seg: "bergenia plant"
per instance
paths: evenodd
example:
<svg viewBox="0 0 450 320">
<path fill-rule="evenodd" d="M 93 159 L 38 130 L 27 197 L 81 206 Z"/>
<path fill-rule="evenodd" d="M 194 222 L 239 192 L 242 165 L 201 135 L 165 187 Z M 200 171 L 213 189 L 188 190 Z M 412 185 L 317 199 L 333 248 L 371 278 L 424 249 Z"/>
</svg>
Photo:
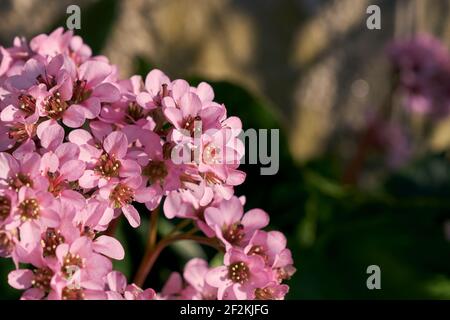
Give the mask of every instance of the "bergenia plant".
<svg viewBox="0 0 450 320">
<path fill-rule="evenodd" d="M 116 67 L 103 56 L 92 56 L 90 48 L 77 36 L 60 28 L 48 35 L 39 35 L 29 42 L 16 38 L 12 47 L 0 47 L 0 257 L 12 259 L 16 268 L 9 273 L 7 281 L 12 287 L 23 291 L 22 299 L 119 299 L 135 300 L 156 299 L 283 299 L 290 288 L 284 283 L 295 272 L 292 257 L 282 232 L 261 230 L 269 224 L 269 215 L 261 209 L 244 210 L 245 198 L 234 195 L 234 187 L 245 182 L 245 173 L 239 170 L 239 163 L 244 154 L 244 145 L 238 137 L 243 125 L 239 118 L 227 115 L 226 106 L 214 101 L 214 91 L 206 82 L 193 87 L 184 80 L 171 80 L 161 70 L 151 70 L 144 80 L 139 75 L 120 80 Z M 223 252 L 223 265 L 211 267 L 206 260 L 196 258 L 188 262 L 182 272 L 174 272 L 159 293 L 150 288 L 142 288 L 158 256 L 165 247 L 178 240 L 193 240 Z M 151 215 L 148 247 L 133 281 L 128 281 L 123 274 L 113 269 L 112 260 L 122 260 L 126 254 L 121 244 L 113 235 L 118 220 L 125 218 L 134 229 L 140 226 L 142 215 Z M 180 221 L 169 235 L 158 237 L 157 220 L 162 213 L 168 219 Z"/>
</svg>

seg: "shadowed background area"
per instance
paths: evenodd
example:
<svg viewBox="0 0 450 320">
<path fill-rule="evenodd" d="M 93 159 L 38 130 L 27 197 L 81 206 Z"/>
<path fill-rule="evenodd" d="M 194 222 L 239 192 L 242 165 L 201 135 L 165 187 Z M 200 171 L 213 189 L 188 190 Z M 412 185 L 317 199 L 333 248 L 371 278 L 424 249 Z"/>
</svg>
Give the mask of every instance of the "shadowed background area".
<svg viewBox="0 0 450 320">
<path fill-rule="evenodd" d="M 145 75 L 150 68 L 160 68 L 172 78 L 188 78 L 194 83 L 206 79 L 216 91 L 216 101 L 225 103 L 230 113 L 240 116 L 246 128 L 281 128 L 280 171 L 276 176 L 259 176 L 259 166 L 245 166 L 249 180 L 236 191 L 247 196 L 247 209 L 260 206 L 270 213 L 273 227 L 287 233 L 298 271 L 290 282 L 291 290 L 288 298 L 450 298 L 450 247 L 444 231 L 450 216 L 450 169 L 447 152 L 450 141 L 450 120 L 445 118 L 435 121 L 426 138 L 417 138 L 422 130 L 412 122 L 411 128 L 422 152 L 402 168 L 388 169 L 375 157 L 357 184 L 344 184 L 341 178 L 358 147 L 360 133 L 367 127 L 367 120 L 386 99 L 390 92 L 391 72 L 386 55 L 386 46 L 392 39 L 405 37 L 417 32 L 433 33 L 448 47 L 450 39 L 450 1 L 402 0 L 182 0 L 85 0 L 81 1 L 41 0 L 0 0 L 0 45 L 9 46 L 16 35 L 31 37 L 65 25 L 67 5 L 78 4 L 81 8 L 81 30 L 76 31 L 96 54 L 104 54 L 119 67 L 123 78 L 135 74 Z M 193 256 L 214 257 L 213 252 L 186 241 L 165 251 L 146 284 L 159 289 L 171 271 L 179 271 L 179 266 Z M 116 266 L 131 279 L 143 253 L 148 221 L 136 232 L 122 222 L 119 232 L 128 256 Z M 382 30 L 366 29 L 366 8 L 373 3 L 381 7 Z M 382 274 L 382 290 L 368 291 L 366 268 L 372 264 L 380 265 Z M 0 298 L 15 298 L 19 293 L 8 288 L 5 279 L 12 266 L 0 260 Z"/>
</svg>

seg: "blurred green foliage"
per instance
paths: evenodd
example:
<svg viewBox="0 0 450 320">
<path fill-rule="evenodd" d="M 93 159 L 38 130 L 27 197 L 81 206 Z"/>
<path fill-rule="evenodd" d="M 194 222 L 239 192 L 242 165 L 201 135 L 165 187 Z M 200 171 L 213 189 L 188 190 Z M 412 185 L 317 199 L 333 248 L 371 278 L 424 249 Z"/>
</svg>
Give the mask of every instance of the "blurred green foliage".
<svg viewBox="0 0 450 320">
<path fill-rule="evenodd" d="M 450 219 L 450 171 L 449 160 L 443 155 L 430 155 L 411 164 L 379 181 L 377 188 L 366 191 L 342 185 L 340 179 L 344 165 L 331 153 L 302 166 L 296 165 L 289 152 L 286 130 L 282 128 L 273 109 L 262 99 L 255 97 L 238 85 L 226 82 L 210 82 L 215 90 L 217 101 L 226 104 L 229 115 L 235 115 L 241 118 L 245 128 L 280 129 L 280 170 L 276 176 L 260 176 L 259 165 L 244 165 L 242 169 L 247 172 L 247 179 L 244 185 L 237 188 L 236 193 L 247 197 L 246 210 L 257 206 L 269 212 L 271 217 L 270 228 L 283 231 L 288 236 L 288 244 L 292 251 L 298 271 L 290 281 L 289 299 L 342 299 L 437 298 L 450 299 L 450 244 L 445 238 L 443 228 L 444 222 Z M 188 242 L 182 242 L 163 251 L 146 284 L 159 290 L 171 271 L 179 271 L 186 261 L 195 256 L 201 256 L 212 260 L 214 265 L 220 263 L 221 256 L 210 249 Z M 83 28 L 80 33 L 96 54 L 100 53 L 111 30 L 118 8 L 117 1 L 101 0 L 90 7 L 82 8 Z M 132 229 L 124 220 L 120 221 L 117 234 L 127 253 L 125 260 L 115 263 L 115 267 L 124 272 L 131 281 L 144 252 L 148 226 L 148 214 L 143 214 L 142 228 Z M 14 266 L 9 260 L 0 259 L 0 299 L 16 299 L 20 294 L 7 285 L 7 274 Z M 381 267 L 381 290 L 368 290 L 366 286 L 366 268 L 373 264 Z M 136 72 L 144 77 L 153 64 L 136 56 Z M 174 221 L 160 220 L 160 228 L 162 235 L 170 229 Z M 204 79 L 190 77 L 191 84 L 195 84 Z M 64 20 L 56 23 L 63 26 Z"/>
<path fill-rule="evenodd" d="M 449 284 L 450 280 L 450 244 L 445 240 L 443 226 L 445 219 L 450 217 L 450 168 L 448 159 L 441 155 L 430 156 L 391 174 L 374 189 L 367 191 L 362 191 L 352 187 L 344 186 L 340 183 L 343 167 L 332 153 L 303 166 L 296 166 L 290 154 L 284 131 L 280 143 L 280 170 L 276 176 L 260 176 L 258 165 L 244 165 L 243 169 L 248 173 L 246 182 L 236 190 L 239 195 L 244 194 L 247 198 L 247 209 L 260 206 L 271 214 L 271 228 L 280 230 L 288 235 L 289 246 L 292 250 L 298 271 L 289 283 L 291 290 L 289 298 L 313 299 L 330 298 L 336 299 L 387 298 L 450 298 Z M 217 101 L 225 103 L 231 115 L 236 115 L 241 118 L 245 128 L 280 128 L 277 117 L 263 100 L 254 97 L 238 86 L 224 82 L 213 83 Z M 373 264 L 381 266 L 382 290 L 368 290 L 366 286 L 366 268 Z"/>
</svg>

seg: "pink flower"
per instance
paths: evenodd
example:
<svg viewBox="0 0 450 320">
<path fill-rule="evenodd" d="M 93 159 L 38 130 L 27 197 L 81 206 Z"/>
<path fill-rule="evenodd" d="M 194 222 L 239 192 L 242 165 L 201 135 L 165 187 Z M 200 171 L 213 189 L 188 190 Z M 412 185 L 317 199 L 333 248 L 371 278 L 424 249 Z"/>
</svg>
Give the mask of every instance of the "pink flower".
<svg viewBox="0 0 450 320">
<path fill-rule="evenodd" d="M 85 289 L 98 291 L 102 291 L 104 287 L 104 280 L 106 276 L 112 269 L 112 264 L 110 260 L 102 255 L 97 253 L 93 250 L 94 244 L 88 237 L 80 237 L 74 241 L 71 245 L 63 243 L 57 247 L 56 251 L 57 263 L 51 266 L 52 269 L 56 275 L 52 280 L 52 288 L 55 292 L 56 297 L 64 299 L 75 288 L 76 292 L 81 294 Z"/>
<path fill-rule="evenodd" d="M 58 213 L 60 218 L 58 224 L 47 228 L 41 232 L 39 239 L 35 242 L 35 246 L 30 249 L 21 245 L 19 252 L 22 261 L 38 266 L 41 265 L 43 260 L 50 264 L 56 256 L 56 248 L 63 243 L 71 245 L 81 237 L 86 237 L 92 241 L 90 244 L 93 251 L 114 259 L 121 260 L 124 256 L 124 250 L 120 243 L 114 238 L 104 235 L 97 236 L 99 232 L 97 224 L 98 223 L 97 216 L 103 216 L 108 208 L 93 200 L 89 201 L 85 208 L 79 214 L 73 206 L 67 206 L 63 200 L 58 200 L 54 208 Z M 84 212 L 90 213 L 94 210 L 97 210 L 88 216 Z"/>
<path fill-rule="evenodd" d="M 241 140 L 237 139 L 238 131 L 227 128 L 219 130 L 209 130 L 214 132 L 212 133 L 203 134 L 200 139 L 200 146 L 198 169 L 200 177 L 205 181 L 208 186 L 214 190 L 214 193 L 219 193 L 224 199 L 230 199 L 234 192 L 232 187 L 242 184 L 245 179 L 245 173 L 237 169 L 244 154 L 244 147 Z"/>
<path fill-rule="evenodd" d="M 11 230 L 18 227 L 20 235 L 20 243 L 26 248 L 32 248 L 40 239 L 41 233 L 48 228 L 56 227 L 59 224 L 60 218 L 54 207 L 54 198 L 50 193 L 43 191 L 34 191 L 33 189 L 26 187 L 22 187 L 18 193 L 17 204 L 13 211 L 13 215 L 10 220 L 6 222 L 6 228 Z"/>
<path fill-rule="evenodd" d="M 117 260 L 122 260 L 125 255 L 124 250 L 122 246 L 118 240 L 112 237 L 105 235 L 101 235 L 93 240 L 92 245 L 92 249 L 96 252 L 102 254 L 107 257 Z"/>
<path fill-rule="evenodd" d="M 105 185 L 99 189 L 99 194 L 100 198 L 106 201 L 109 201 L 111 207 L 115 209 L 120 209 L 124 214 L 130 224 L 134 229 L 140 225 L 140 216 L 137 210 L 132 204 L 133 200 L 142 203 L 146 203 L 155 197 L 154 189 L 143 187 L 141 177 L 136 177 L 127 178 L 121 181 L 116 178 L 111 180 Z"/>
<path fill-rule="evenodd" d="M 410 111 L 424 114 L 428 114 L 435 117 L 441 117 L 447 115 L 450 111 L 450 55 L 448 49 L 438 40 L 427 34 L 420 34 L 414 38 L 407 40 L 397 40 L 389 46 L 388 53 L 395 69 L 399 73 L 400 90 L 404 95 L 404 105 Z"/>
<path fill-rule="evenodd" d="M 53 57 L 59 54 L 66 53 L 70 43 L 73 33 L 72 31 L 63 32 L 65 30 L 61 27 L 54 30 L 50 35 L 41 34 L 33 38 L 30 42 L 30 48 L 36 53 L 40 55 Z"/>
<path fill-rule="evenodd" d="M 243 206 L 239 199 L 235 196 L 228 200 L 224 200 L 220 202 L 217 208 L 213 207 L 208 207 L 205 211 L 205 219 L 207 224 L 215 231 L 216 235 L 225 245 L 228 249 L 234 246 L 244 247 L 248 243 L 254 232 L 268 225 L 269 219 L 267 213 L 260 209 L 253 209 L 244 214 L 243 213 Z"/>
<path fill-rule="evenodd" d="M 114 210 L 110 207 L 109 207 L 107 202 L 98 200 L 94 198 L 90 198 L 87 202 L 83 209 L 77 212 L 76 213 L 73 219 L 74 222 L 83 232 L 88 233 L 105 231 L 110 223 L 114 217 Z"/>
<path fill-rule="evenodd" d="M 288 292 L 289 291 L 289 287 L 288 286 L 284 284 L 280 284 L 276 282 L 271 282 L 263 288 L 259 288 L 255 290 L 255 300 L 283 300 Z"/>
<path fill-rule="evenodd" d="M 212 103 L 213 103 L 214 97 L 214 93 L 213 89 L 209 84 L 205 82 L 201 82 L 197 87 L 192 87 L 191 86 L 190 91 L 196 94 L 200 99 L 204 105 L 208 105 Z"/>
<path fill-rule="evenodd" d="M 40 140 L 40 144 L 45 148 L 49 150 L 55 150 L 62 142 L 64 138 L 64 130 L 56 121 L 52 120 L 48 120 L 43 122 L 38 126 L 36 131 L 37 135 Z"/>
<path fill-rule="evenodd" d="M 209 270 L 210 270 L 208 264 L 204 259 L 194 258 L 187 263 L 184 270 L 183 276 L 186 281 L 189 285 L 184 291 L 184 296 L 186 299 L 197 300 L 217 300 L 217 288 L 211 286 L 205 282 L 205 278 Z"/>
<path fill-rule="evenodd" d="M 99 132 L 91 129 L 92 134 L 86 130 L 82 129 L 77 129 L 70 132 L 68 136 L 68 140 L 73 143 L 79 146 L 80 152 L 79 159 L 85 162 L 88 168 L 95 165 L 103 152 L 102 147 L 101 149 L 102 142 L 107 135 L 113 131 L 111 130 L 102 130 L 100 136 L 94 135 Z M 92 128 L 92 121 L 90 125 Z"/>
<path fill-rule="evenodd" d="M 183 280 L 181 276 L 178 272 L 172 272 L 163 287 L 160 293 L 156 295 L 156 299 L 161 300 L 176 300 L 183 299 Z"/>
<path fill-rule="evenodd" d="M 73 83 L 73 87 L 71 101 L 75 107 L 82 111 L 83 114 L 80 118 L 80 123 L 84 122 L 84 119 L 95 119 L 100 113 L 101 107 L 101 103 L 112 103 L 120 99 L 120 91 L 115 85 L 107 80 L 114 70 L 108 63 L 101 61 L 90 60 L 83 63 L 78 69 L 76 74 L 72 73 Z"/>
<path fill-rule="evenodd" d="M 45 190 L 48 185 L 45 178 L 40 173 L 40 165 L 41 157 L 36 153 L 28 153 L 19 161 L 10 155 L 2 152 L 0 155 L 0 188 L 6 188 L 18 192 L 23 186 L 33 188 L 36 190 Z"/>
<path fill-rule="evenodd" d="M 11 257 L 17 262 L 17 258 L 14 258 L 13 255 L 15 247 L 15 242 L 17 241 L 15 231 L 13 230 L 5 230 L 2 228 L 0 228 L 0 257 L 6 258 Z"/>
<path fill-rule="evenodd" d="M 43 267 L 32 269 L 34 270 L 26 269 L 18 269 L 13 271 L 9 273 L 8 278 L 8 282 L 10 286 L 16 289 L 21 290 L 25 290 L 22 295 L 21 300 L 39 300 L 45 297 L 51 290 L 51 286 L 50 286 L 54 273 L 51 269 L 45 266 L 41 266 Z"/>
<path fill-rule="evenodd" d="M 169 192 L 164 202 L 164 213 L 167 218 L 171 219 L 175 217 L 194 220 L 198 228 L 209 237 L 215 236 L 214 230 L 206 224 L 204 213 L 205 209 L 209 206 L 213 206 L 223 200 L 216 196 L 214 199 L 214 194 L 210 187 L 208 189 L 203 181 L 199 184 L 188 182 L 183 183 L 184 188 Z"/>
<path fill-rule="evenodd" d="M 199 184 L 204 183 L 206 187 L 211 189 L 210 193 L 226 199 L 230 199 L 234 192 L 234 187 L 242 183 L 245 179 L 245 174 L 241 171 L 237 170 L 240 160 L 243 155 L 243 144 L 237 137 L 236 132 L 228 128 L 223 128 L 219 130 L 210 130 L 199 138 L 192 141 L 175 142 L 175 145 L 170 149 L 170 156 L 172 161 L 179 166 L 184 164 L 184 172 L 182 175 L 182 180 Z"/>
<path fill-rule="evenodd" d="M 169 191 L 176 190 L 181 186 L 180 176 L 184 167 L 175 165 L 172 161 L 165 156 L 163 147 L 159 136 L 152 132 L 147 130 L 143 130 L 141 135 L 144 148 L 142 152 L 137 155 L 137 160 L 142 167 L 142 175 L 144 179 L 154 192 L 155 196 L 148 201 L 146 205 L 149 210 L 155 209 L 159 204 L 162 197 Z"/>
<path fill-rule="evenodd" d="M 149 288 L 144 290 L 140 288 L 134 284 L 131 284 L 126 287 L 124 292 L 124 296 L 126 300 L 151 300 L 155 299 L 156 293 L 153 289 Z"/>
<path fill-rule="evenodd" d="M 186 83 L 185 93 L 181 97 L 178 102 L 173 98 L 168 96 L 163 99 L 163 111 L 169 122 L 173 124 L 176 129 L 179 130 L 178 135 L 183 135 L 192 136 L 196 129 L 195 125 L 201 123 L 200 133 L 212 128 L 220 128 L 220 120 L 225 116 L 225 110 L 223 106 L 215 104 L 202 105 L 202 102 L 199 96 L 192 92 L 189 92 L 189 87 Z M 172 86 L 175 88 L 176 84 Z"/>
<path fill-rule="evenodd" d="M 253 254 L 261 256 L 266 262 L 270 266 L 272 266 L 281 259 L 280 257 L 284 256 L 288 250 L 286 247 L 287 241 L 285 237 L 281 232 L 275 231 L 266 232 L 264 231 L 258 230 L 254 232 L 254 233 L 244 251 L 248 254 Z"/>
<path fill-rule="evenodd" d="M 85 170 L 83 176 L 80 177 L 79 182 L 80 186 L 84 188 L 93 188 L 97 186 L 102 187 L 110 180 L 113 178 L 119 178 L 136 177 L 140 175 L 141 169 L 139 165 L 134 161 L 130 159 L 127 159 L 128 141 L 126 135 L 120 132 L 112 132 L 104 139 L 103 146 L 103 153 L 100 154 L 96 149 L 89 149 L 93 151 L 92 157 L 98 157 L 93 168 L 88 170 Z"/>
<path fill-rule="evenodd" d="M 53 206 L 53 210 L 58 213 L 59 221 L 51 226 L 44 226 L 40 231 L 40 233 L 35 235 L 35 238 L 30 241 L 28 246 L 22 241 L 17 244 L 17 253 L 21 261 L 39 267 L 45 264 L 49 264 L 56 259 L 56 250 L 59 245 L 65 243 L 70 244 L 80 237 L 80 231 L 73 221 L 76 210 L 73 206 L 69 206 L 65 205 L 65 201 L 55 200 Z"/>
<path fill-rule="evenodd" d="M 145 80 L 145 89 L 147 90 L 138 94 L 136 100 L 139 105 L 148 110 L 154 109 L 159 106 L 161 106 L 161 101 L 163 97 L 167 95 L 170 88 L 170 81 L 168 77 L 164 73 L 157 69 L 153 69 L 147 76 Z"/>
<path fill-rule="evenodd" d="M 77 181 L 82 175 L 85 169 L 85 163 L 79 159 L 80 150 L 78 146 L 72 143 L 64 143 L 57 147 L 54 152 L 50 151 L 44 154 L 41 159 L 41 166 L 40 170 L 43 175 L 47 177 L 49 186 L 48 189 L 54 196 L 63 196 L 68 194 L 70 198 L 73 194 L 69 187 L 69 183 Z"/>
<path fill-rule="evenodd" d="M 1 112 L 0 117 L 1 121 L 8 123 L 20 121 L 22 123 L 29 126 L 36 123 L 38 119 L 39 115 L 39 110 L 36 106 L 37 101 L 34 97 L 40 94 L 39 87 L 34 87 L 28 91 L 21 91 L 12 93 L 5 96 L 1 104 L 5 106 Z"/>
<path fill-rule="evenodd" d="M 287 243 L 285 236 L 281 232 L 275 231 L 266 232 L 258 230 L 253 235 L 248 245 L 245 247 L 244 252 L 249 255 L 257 255 L 262 257 L 267 265 L 273 269 L 273 282 L 279 283 L 290 278 L 294 274 L 296 270 L 293 266 L 293 261 L 291 251 L 285 247 Z"/>
<path fill-rule="evenodd" d="M 9 70 L 12 64 L 13 60 L 13 59 L 10 54 L 4 47 L 0 46 L 0 77 L 6 74 Z"/>
<path fill-rule="evenodd" d="M 145 109 L 137 103 L 136 99 L 138 94 L 141 92 L 142 82 L 142 78 L 139 76 L 134 76 L 129 79 L 118 81 L 117 85 L 120 89 L 122 98 L 118 101 L 110 104 L 103 104 L 100 116 L 98 117 L 105 122 L 123 126 L 131 124 L 135 124 L 142 128 L 148 127 L 148 129 L 152 130 L 154 121 L 149 115 L 149 111 Z"/>
<path fill-rule="evenodd" d="M 4 225 L 5 221 L 10 217 L 13 211 L 13 209 L 16 205 L 17 198 L 17 194 L 14 191 L 10 190 L 0 189 L 0 228 Z"/>
<path fill-rule="evenodd" d="M 6 122 L 2 122 L 2 126 L 0 126 L 0 151 L 4 151 L 13 149 L 17 146 L 18 148 L 12 154 L 18 154 L 23 152 L 21 151 L 30 152 L 35 151 L 35 145 L 32 139 L 36 136 L 36 125 L 32 123 L 33 124 L 28 124 L 24 121 L 17 119 L 17 121 Z"/>
<path fill-rule="evenodd" d="M 10 78 L 9 82 L 11 86 L 23 90 L 27 90 L 27 92 L 34 101 L 40 116 L 46 117 L 54 122 L 61 119 L 66 126 L 73 127 L 77 127 L 83 124 L 81 118 L 82 114 L 82 110 L 72 105 L 72 97 L 75 88 L 69 73 L 65 66 L 71 63 L 64 55 L 57 55 L 47 63 L 45 60 L 37 58 L 30 59 L 25 65 L 21 74 Z M 30 114 L 32 107 L 30 101 L 26 104 L 21 102 L 17 107 L 24 105 Z"/>
<path fill-rule="evenodd" d="M 13 42 L 13 46 L 8 48 L 0 47 L 0 84 L 5 76 L 11 76 L 17 74 L 19 70 L 23 67 L 24 61 L 31 57 L 31 52 L 28 44 L 24 38 L 15 37 Z"/>
<path fill-rule="evenodd" d="M 262 257 L 255 255 L 247 255 L 240 249 L 233 248 L 226 252 L 224 260 L 225 266 L 217 267 L 209 271 L 206 277 L 206 281 L 209 285 L 218 289 L 218 299 L 232 299 L 247 300 L 255 298 L 255 290 L 259 288 L 263 288 L 270 282 L 271 276 L 270 272 L 266 267 Z"/>
<path fill-rule="evenodd" d="M 78 65 L 90 58 L 92 54 L 91 48 L 82 42 L 84 41 L 78 36 L 74 36 L 72 31 L 66 31 L 65 33 L 63 28 L 58 28 L 49 35 L 41 34 L 33 38 L 30 42 L 31 49 L 37 54 L 44 56 L 52 57 L 61 54 L 67 54 Z"/>
<path fill-rule="evenodd" d="M 127 281 L 125 277 L 122 273 L 115 271 L 111 271 L 107 276 L 107 289 L 106 293 L 108 297 L 108 300 L 153 300 L 156 294 L 153 289 L 149 289 L 143 290 L 134 284 L 127 285 Z"/>
</svg>

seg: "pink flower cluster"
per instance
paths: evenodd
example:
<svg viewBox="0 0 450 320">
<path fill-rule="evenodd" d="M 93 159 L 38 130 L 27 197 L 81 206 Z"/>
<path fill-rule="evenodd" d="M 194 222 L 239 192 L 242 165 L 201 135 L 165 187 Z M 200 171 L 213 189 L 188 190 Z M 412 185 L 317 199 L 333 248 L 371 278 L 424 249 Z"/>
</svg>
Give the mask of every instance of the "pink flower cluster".
<svg viewBox="0 0 450 320">
<path fill-rule="evenodd" d="M 282 299 L 288 291 L 288 286 L 281 283 L 293 275 L 295 271 L 290 250 L 286 248 L 286 237 L 278 231 L 267 231 L 260 230 L 269 224 L 269 218 L 267 213 L 260 209 L 252 209 L 244 214 L 243 209 L 244 199 L 234 196 L 228 200 L 223 199 L 217 203 L 212 203 L 202 211 L 204 220 L 197 216 L 198 225 L 203 224 L 203 231 L 211 236 L 216 237 L 225 248 L 224 265 L 210 269 L 206 261 L 199 259 L 193 259 L 186 265 L 183 276 L 185 280 L 177 273 L 173 273 L 160 294 L 160 298 L 179 299 L 230 299 L 234 300 L 265 299 Z"/>
<path fill-rule="evenodd" d="M 159 70 L 152 70 L 143 82 L 139 75 L 123 80 L 118 77 L 117 68 L 102 56 L 92 56 L 90 48 L 77 36 L 60 28 L 48 35 L 39 35 L 29 42 L 17 37 L 12 47 L 0 49 L 0 256 L 12 258 L 17 268 L 9 274 L 8 281 L 11 286 L 24 291 L 22 299 L 283 299 L 289 288 L 283 282 L 295 272 L 290 251 L 286 247 L 286 240 L 281 232 L 260 230 L 269 224 L 268 214 L 258 208 L 243 213 L 243 198 L 234 196 L 234 187 L 244 182 L 246 174 L 237 169 L 245 148 L 238 138 L 242 125 L 239 118 L 227 116 L 225 106 L 214 102 L 214 92 L 206 82 L 192 88 L 185 80 L 171 80 Z M 224 265 L 211 269 L 204 260 L 193 259 L 186 266 L 183 279 L 175 273 L 160 294 L 128 283 L 124 275 L 113 270 L 112 259 L 121 260 L 125 254 L 121 244 L 108 233 L 112 221 L 124 216 L 132 227 L 139 227 L 141 218 L 134 205 L 137 201 L 152 211 L 162 205 L 167 219 L 176 217 L 192 221 L 207 239 L 216 239 L 225 252 Z"/>
<path fill-rule="evenodd" d="M 447 116 L 450 112 L 450 54 L 447 48 L 437 39 L 427 34 L 419 34 L 413 38 L 406 40 L 396 40 L 388 49 L 388 53 L 394 67 L 398 74 L 400 91 L 404 94 L 404 104 L 407 109 L 414 112 L 430 115 L 434 117 Z"/>
</svg>

